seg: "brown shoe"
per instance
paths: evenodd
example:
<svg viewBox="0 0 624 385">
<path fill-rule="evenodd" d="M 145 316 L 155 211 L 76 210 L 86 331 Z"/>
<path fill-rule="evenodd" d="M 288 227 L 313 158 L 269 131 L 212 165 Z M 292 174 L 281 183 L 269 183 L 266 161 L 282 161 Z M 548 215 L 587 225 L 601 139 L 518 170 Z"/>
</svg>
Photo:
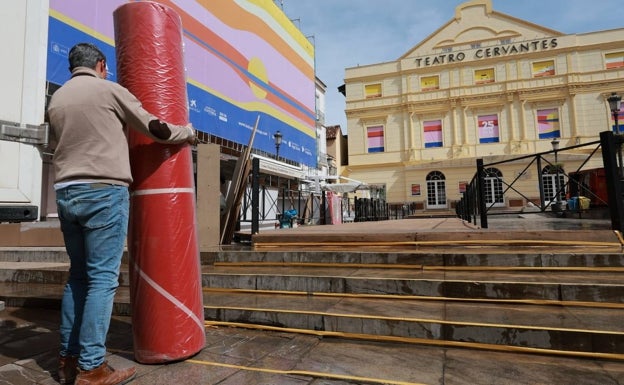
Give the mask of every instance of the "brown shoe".
<svg viewBox="0 0 624 385">
<path fill-rule="evenodd" d="M 135 367 L 126 368 L 126 369 L 115 370 L 109 366 L 107 362 L 105 362 L 97 368 L 88 371 L 80 370 L 76 377 L 75 385 L 120 385 L 125 384 L 134 378 L 136 371 Z"/>
<path fill-rule="evenodd" d="M 62 385 L 69 385 L 73 384 L 77 374 L 78 370 L 78 366 L 77 362 L 79 357 L 66 356 L 68 357 L 59 356 L 59 370 L 58 368 L 59 383 Z"/>
</svg>

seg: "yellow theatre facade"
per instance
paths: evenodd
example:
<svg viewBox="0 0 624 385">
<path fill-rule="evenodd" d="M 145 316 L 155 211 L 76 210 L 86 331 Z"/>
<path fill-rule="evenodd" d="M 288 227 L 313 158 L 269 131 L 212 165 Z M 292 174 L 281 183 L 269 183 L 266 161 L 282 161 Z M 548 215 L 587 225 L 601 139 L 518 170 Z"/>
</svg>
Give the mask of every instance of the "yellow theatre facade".
<svg viewBox="0 0 624 385">
<path fill-rule="evenodd" d="M 614 92 L 624 92 L 624 29 L 567 35 L 493 10 L 491 0 L 475 0 L 458 5 L 452 19 L 397 60 L 345 69 L 345 84 L 348 139 L 348 165 L 342 171 L 342 175 L 381 187 L 389 203 L 414 202 L 424 209 L 451 209 L 476 171 L 476 160 L 480 158 L 487 163 L 551 150 L 551 140 L 558 138 L 562 148 L 599 140 L 599 133 L 613 127 L 612 117 L 607 98 Z M 504 165 L 488 171 L 509 182 L 518 176 L 518 165 Z M 573 151 L 564 159 L 566 170 L 576 169 L 586 157 Z M 509 206 L 511 201 L 524 200 L 510 189 L 496 206 Z M 593 158 L 586 167 L 601 167 L 599 156 Z M 527 178 L 526 183 L 536 184 L 535 179 Z"/>
</svg>

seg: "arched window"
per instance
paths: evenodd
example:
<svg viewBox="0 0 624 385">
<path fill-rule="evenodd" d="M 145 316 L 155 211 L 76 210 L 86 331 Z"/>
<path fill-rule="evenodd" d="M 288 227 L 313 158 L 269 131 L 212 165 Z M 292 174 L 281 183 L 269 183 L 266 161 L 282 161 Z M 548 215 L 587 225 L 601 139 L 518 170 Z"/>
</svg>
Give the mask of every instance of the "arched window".
<svg viewBox="0 0 624 385">
<path fill-rule="evenodd" d="M 484 170 L 485 177 L 484 184 L 484 192 L 485 200 L 487 207 L 497 207 L 504 206 L 503 188 L 502 177 L 502 172 L 496 168 L 488 168 Z"/>
<path fill-rule="evenodd" d="M 426 178 L 427 188 L 427 208 L 432 209 L 447 208 L 445 185 L 445 178 L 444 174 L 438 171 L 433 171 L 428 174 Z"/>
<path fill-rule="evenodd" d="M 542 169 L 542 181 L 544 192 L 545 203 L 565 200 L 565 172 L 561 166 L 548 165 Z M 559 191 L 558 197 L 555 195 Z"/>
</svg>

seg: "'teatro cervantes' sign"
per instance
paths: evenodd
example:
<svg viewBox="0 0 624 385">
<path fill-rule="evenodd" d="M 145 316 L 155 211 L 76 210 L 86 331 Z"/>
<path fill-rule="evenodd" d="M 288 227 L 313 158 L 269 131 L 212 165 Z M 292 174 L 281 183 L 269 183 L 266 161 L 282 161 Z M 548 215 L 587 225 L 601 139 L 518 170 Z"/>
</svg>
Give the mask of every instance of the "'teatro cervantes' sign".
<svg viewBox="0 0 624 385">
<path fill-rule="evenodd" d="M 557 47 L 558 43 L 556 38 L 519 43 L 485 48 L 481 48 L 474 50 L 473 60 L 477 60 L 487 58 L 518 54 L 550 49 Z M 439 65 L 443 64 L 447 64 L 464 61 L 467 57 L 466 53 L 461 52 L 455 53 L 446 53 L 435 56 L 429 56 L 415 59 L 415 62 L 418 67 Z"/>
</svg>

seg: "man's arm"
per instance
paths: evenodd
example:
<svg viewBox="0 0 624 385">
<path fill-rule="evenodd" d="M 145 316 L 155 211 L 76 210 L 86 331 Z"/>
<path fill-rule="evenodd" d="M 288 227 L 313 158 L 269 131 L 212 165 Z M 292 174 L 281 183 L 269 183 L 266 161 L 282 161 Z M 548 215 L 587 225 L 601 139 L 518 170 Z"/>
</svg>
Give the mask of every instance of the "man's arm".
<svg viewBox="0 0 624 385">
<path fill-rule="evenodd" d="M 130 127 L 143 133 L 158 142 L 165 143 L 182 143 L 187 142 L 191 144 L 197 144 L 196 132 L 190 123 L 184 126 L 172 124 L 161 120 L 144 109 L 139 101 L 135 96 L 122 86 L 118 86 L 116 92 L 118 101 L 122 110 L 124 120 Z"/>
<path fill-rule="evenodd" d="M 153 119 L 148 124 L 148 129 L 151 134 L 157 139 L 165 141 L 170 142 L 172 138 L 172 132 L 171 127 L 182 127 L 169 124 L 158 119 Z M 192 144 L 197 144 L 197 138 L 195 130 L 190 123 L 184 127 L 186 130 L 188 135 L 188 139 L 181 141 L 186 141 Z M 179 131 L 185 131 L 180 129 Z"/>
</svg>

